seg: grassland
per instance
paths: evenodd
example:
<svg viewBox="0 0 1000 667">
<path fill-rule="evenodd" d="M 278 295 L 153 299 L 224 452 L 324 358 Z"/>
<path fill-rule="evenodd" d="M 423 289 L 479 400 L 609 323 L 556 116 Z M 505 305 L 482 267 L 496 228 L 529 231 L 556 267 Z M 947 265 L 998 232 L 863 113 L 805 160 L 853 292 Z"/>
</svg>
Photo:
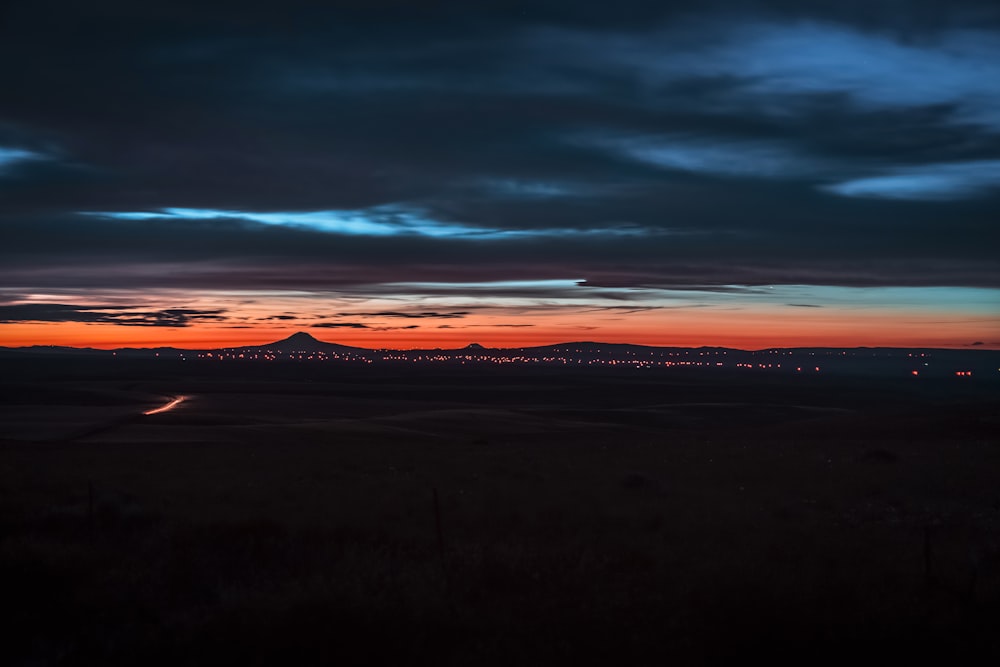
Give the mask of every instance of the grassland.
<svg viewBox="0 0 1000 667">
<path fill-rule="evenodd" d="M 0 583 L 7 615 L 7 664 L 455 664 L 704 664 L 762 655 L 778 662 L 832 663 L 860 659 L 965 661 L 1000 652 L 1000 407 L 996 384 L 744 376 L 690 372 L 560 372 L 518 369 L 369 369 L 291 364 L 261 366 L 79 360 L 75 362 L 5 362 L 0 418 Z M 136 416 L 174 394 L 190 397 L 179 409 L 147 417 Z"/>
</svg>

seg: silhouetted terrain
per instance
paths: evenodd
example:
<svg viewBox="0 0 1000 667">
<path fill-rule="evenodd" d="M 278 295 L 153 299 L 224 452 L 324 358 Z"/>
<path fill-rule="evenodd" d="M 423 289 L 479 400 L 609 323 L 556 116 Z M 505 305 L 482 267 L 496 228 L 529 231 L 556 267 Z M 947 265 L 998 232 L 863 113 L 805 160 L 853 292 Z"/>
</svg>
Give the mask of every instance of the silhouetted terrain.
<svg viewBox="0 0 1000 667">
<path fill-rule="evenodd" d="M 1000 384 L 994 377 L 755 373 L 740 368 L 381 363 L 226 363 L 219 360 L 30 355 L 6 356 L 0 385 L 0 582 L 9 614 L 5 661 L 14 664 L 382 664 L 420 659 L 440 664 L 602 664 L 703 663 L 761 655 L 780 662 L 836 663 L 859 659 L 969 661 L 976 654 L 1000 655 Z M 165 413 L 142 415 L 180 395 L 186 400 Z"/>
<path fill-rule="evenodd" d="M 642 371 L 667 368 L 698 368 L 707 372 L 740 370 L 745 373 L 862 375 L 895 378 L 983 377 L 1000 380 L 1000 350 L 984 349 L 874 348 L 773 348 L 753 351 L 718 347 L 685 348 L 590 342 L 575 342 L 524 348 L 487 348 L 474 343 L 458 349 L 368 349 L 321 341 L 305 332 L 299 332 L 285 339 L 260 345 L 216 349 L 194 350 L 167 347 L 106 350 L 54 346 L 0 347 L 0 359 L 17 360 L 51 358 L 66 359 L 86 357 L 114 362 L 142 360 L 193 360 L 246 364 L 282 362 L 349 364 L 407 365 L 414 364 L 442 366 L 471 365 L 497 365 L 571 367 L 621 367 Z"/>
</svg>

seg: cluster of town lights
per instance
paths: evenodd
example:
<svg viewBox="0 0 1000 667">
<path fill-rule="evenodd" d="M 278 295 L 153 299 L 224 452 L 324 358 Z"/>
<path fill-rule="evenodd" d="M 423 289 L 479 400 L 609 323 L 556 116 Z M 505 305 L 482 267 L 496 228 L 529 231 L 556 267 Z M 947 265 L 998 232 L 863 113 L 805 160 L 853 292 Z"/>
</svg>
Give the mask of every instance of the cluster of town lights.
<svg viewBox="0 0 1000 667">
<path fill-rule="evenodd" d="M 566 346 L 493 350 L 472 346 L 459 350 L 368 350 L 364 349 L 322 350 L 290 350 L 273 347 L 249 348 L 231 348 L 212 351 L 190 352 L 190 356 L 180 355 L 181 360 L 194 359 L 234 362 L 274 362 L 278 361 L 368 364 L 380 363 L 474 365 L 479 364 L 508 365 L 554 365 L 572 367 L 604 367 L 641 369 L 695 367 L 725 368 L 752 371 L 819 373 L 823 369 L 816 363 L 821 356 L 830 359 L 824 369 L 836 371 L 847 352 L 841 351 L 818 352 L 811 351 L 766 350 L 746 353 L 761 361 L 735 361 L 744 354 L 720 349 L 692 350 L 669 348 L 658 350 Z M 973 377 L 973 370 L 939 368 L 936 375 L 944 373 L 958 377 Z M 917 377 L 930 370 L 928 362 L 923 362 L 921 369 L 897 368 L 897 372 Z M 931 357 L 930 353 L 909 353 L 905 357 L 923 359 Z M 850 357 L 868 357 L 867 350 L 864 354 L 850 353 Z"/>
</svg>

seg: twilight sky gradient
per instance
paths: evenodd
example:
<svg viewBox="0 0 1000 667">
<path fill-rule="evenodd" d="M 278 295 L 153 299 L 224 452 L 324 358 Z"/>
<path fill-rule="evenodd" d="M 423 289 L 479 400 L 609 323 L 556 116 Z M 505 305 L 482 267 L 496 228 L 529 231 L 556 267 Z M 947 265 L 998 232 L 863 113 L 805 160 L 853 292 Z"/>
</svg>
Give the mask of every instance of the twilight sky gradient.
<svg viewBox="0 0 1000 667">
<path fill-rule="evenodd" d="M 578 340 L 743 347 L 884 345 L 1000 348 L 1000 6 L 994 0 L 641 2 L 402 2 L 220 2 L 14 2 L 0 5 L 0 344 L 217 346 L 266 342 L 306 329 L 321 339 L 371 347 L 517 346 Z"/>
</svg>

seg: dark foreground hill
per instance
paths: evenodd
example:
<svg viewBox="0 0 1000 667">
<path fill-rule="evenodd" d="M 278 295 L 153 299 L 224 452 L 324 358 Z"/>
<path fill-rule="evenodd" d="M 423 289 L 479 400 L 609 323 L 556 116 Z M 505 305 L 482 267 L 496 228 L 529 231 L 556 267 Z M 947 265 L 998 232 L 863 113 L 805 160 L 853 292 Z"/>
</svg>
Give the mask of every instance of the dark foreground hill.
<svg viewBox="0 0 1000 667">
<path fill-rule="evenodd" d="M 987 382 L 741 374 L 707 375 L 695 367 L 646 374 L 602 368 L 313 364 L 243 364 L 139 359 L 120 365 L 84 359 L 7 363 L 0 384 L 0 583 L 9 609 L 3 653 L 5 664 L 391 664 L 705 664 L 761 658 L 780 663 L 842 664 L 858 660 L 962 663 L 1000 658 L 996 629 L 1000 617 L 1000 392 Z M 175 410 L 147 416 L 140 414 L 178 394 L 187 397 Z"/>
</svg>

